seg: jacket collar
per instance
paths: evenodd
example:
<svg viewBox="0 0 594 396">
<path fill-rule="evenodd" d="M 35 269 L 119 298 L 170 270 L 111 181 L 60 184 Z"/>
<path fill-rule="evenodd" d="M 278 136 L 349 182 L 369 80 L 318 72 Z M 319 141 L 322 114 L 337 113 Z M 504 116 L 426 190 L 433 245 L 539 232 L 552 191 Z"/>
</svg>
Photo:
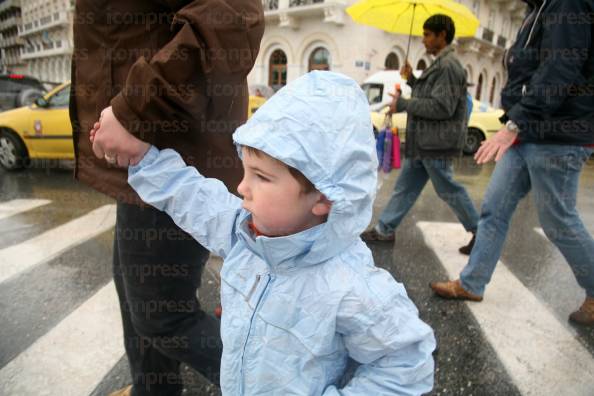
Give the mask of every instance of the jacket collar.
<svg viewBox="0 0 594 396">
<path fill-rule="evenodd" d="M 422 74 L 419 78 L 419 80 L 426 79 L 433 71 L 437 69 L 437 67 L 441 62 L 443 59 L 451 55 L 454 51 L 454 47 L 450 45 L 449 45 L 440 51 L 440 52 L 431 64 Z"/>
<path fill-rule="evenodd" d="M 262 235 L 257 236 L 251 229 L 249 225 L 251 221 L 251 215 L 248 211 L 243 210 L 240 216 L 239 225 L 237 232 L 239 237 L 246 245 L 250 251 L 257 255 L 265 261 L 269 267 L 271 272 L 277 272 L 285 270 L 289 270 L 298 266 L 306 266 L 316 264 L 303 259 L 309 252 L 313 244 L 321 234 L 321 233 L 326 224 L 322 224 L 292 235 L 280 237 L 270 237 Z"/>
</svg>

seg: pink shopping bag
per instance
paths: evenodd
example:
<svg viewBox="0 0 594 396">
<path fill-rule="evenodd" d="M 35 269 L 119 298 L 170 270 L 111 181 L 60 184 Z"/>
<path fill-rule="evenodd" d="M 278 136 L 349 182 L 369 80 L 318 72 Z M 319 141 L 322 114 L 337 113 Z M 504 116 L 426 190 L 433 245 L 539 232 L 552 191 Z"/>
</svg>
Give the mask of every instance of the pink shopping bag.
<svg viewBox="0 0 594 396">
<path fill-rule="evenodd" d="M 401 165 L 400 140 L 398 132 L 398 128 L 394 127 L 392 130 L 393 137 L 392 142 L 392 168 L 394 169 L 398 169 L 402 166 Z"/>
</svg>

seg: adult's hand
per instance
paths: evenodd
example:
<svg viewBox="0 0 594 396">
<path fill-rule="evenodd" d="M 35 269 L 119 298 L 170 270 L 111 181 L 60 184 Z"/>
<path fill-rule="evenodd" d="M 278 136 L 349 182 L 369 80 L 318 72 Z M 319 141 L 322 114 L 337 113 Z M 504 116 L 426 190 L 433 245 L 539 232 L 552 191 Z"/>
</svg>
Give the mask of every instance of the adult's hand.
<svg viewBox="0 0 594 396">
<path fill-rule="evenodd" d="M 400 73 L 403 78 L 407 80 L 408 80 L 412 73 L 413 72 L 412 67 L 408 61 L 406 61 L 405 65 L 402 67 Z"/>
<path fill-rule="evenodd" d="M 401 92 L 398 90 L 396 90 L 395 93 L 390 93 L 388 94 L 392 97 L 392 101 L 390 104 L 389 109 L 389 113 L 392 114 L 396 113 L 397 111 L 397 105 L 399 98 L 400 100 Z"/>
<path fill-rule="evenodd" d="M 517 133 L 509 131 L 505 126 L 493 136 L 487 140 L 482 142 L 481 146 L 476 153 L 474 157 L 475 161 L 479 164 L 487 163 L 494 159 L 496 162 L 500 160 L 517 138 Z"/>
<path fill-rule="evenodd" d="M 136 165 L 144 156 L 149 149 L 150 145 L 129 133 L 116 118 L 110 106 L 103 110 L 98 124 L 95 124 L 90 134 L 94 154 L 99 158 L 105 158 L 109 163 L 116 164 L 121 167 L 126 167 L 130 165 Z"/>
</svg>

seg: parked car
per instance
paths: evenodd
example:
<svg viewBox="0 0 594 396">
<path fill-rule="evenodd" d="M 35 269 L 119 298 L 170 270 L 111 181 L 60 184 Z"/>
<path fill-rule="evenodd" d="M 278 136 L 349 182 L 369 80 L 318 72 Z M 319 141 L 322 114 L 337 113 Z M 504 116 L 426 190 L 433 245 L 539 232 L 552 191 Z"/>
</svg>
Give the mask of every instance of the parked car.
<svg viewBox="0 0 594 396">
<path fill-rule="evenodd" d="M 32 77 L 26 76 L 19 74 L 0 74 L 0 111 L 3 111 L 32 104 L 36 99 L 43 96 L 46 91 L 42 83 L 38 80 Z"/>
<path fill-rule="evenodd" d="M 30 159 L 65 159 L 70 160 L 74 159 L 74 153 L 72 137 L 72 131 L 68 109 L 70 94 L 70 83 L 66 82 L 51 91 L 46 95 L 39 98 L 31 105 L 0 113 L 0 165 L 9 171 L 24 168 Z M 248 118 L 267 100 L 263 97 L 249 96 Z"/>
<path fill-rule="evenodd" d="M 9 170 L 15 170 L 24 167 L 31 158 L 73 159 L 74 155 L 72 137 L 72 131 L 68 111 L 70 88 L 70 83 L 66 83 L 59 86 L 46 95 L 36 99 L 33 104 L 0 113 L 0 165 Z"/>
</svg>

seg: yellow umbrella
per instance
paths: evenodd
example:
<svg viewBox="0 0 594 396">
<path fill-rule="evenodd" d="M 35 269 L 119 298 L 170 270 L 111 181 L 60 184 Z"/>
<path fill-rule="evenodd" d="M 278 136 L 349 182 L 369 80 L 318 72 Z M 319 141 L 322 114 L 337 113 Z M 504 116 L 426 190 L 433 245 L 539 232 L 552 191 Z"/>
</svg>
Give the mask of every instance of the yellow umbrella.
<svg viewBox="0 0 594 396">
<path fill-rule="evenodd" d="M 410 35 L 419 36 L 423 36 L 423 23 L 431 16 L 437 14 L 446 14 L 454 21 L 457 37 L 470 37 L 474 36 L 479 26 L 479 21 L 469 9 L 462 5 L 451 0 L 363 0 L 347 8 L 347 12 L 355 22 L 374 27 L 393 33 L 409 35 L 409 39 L 407 51 L 407 58 L 410 45 Z"/>
</svg>

